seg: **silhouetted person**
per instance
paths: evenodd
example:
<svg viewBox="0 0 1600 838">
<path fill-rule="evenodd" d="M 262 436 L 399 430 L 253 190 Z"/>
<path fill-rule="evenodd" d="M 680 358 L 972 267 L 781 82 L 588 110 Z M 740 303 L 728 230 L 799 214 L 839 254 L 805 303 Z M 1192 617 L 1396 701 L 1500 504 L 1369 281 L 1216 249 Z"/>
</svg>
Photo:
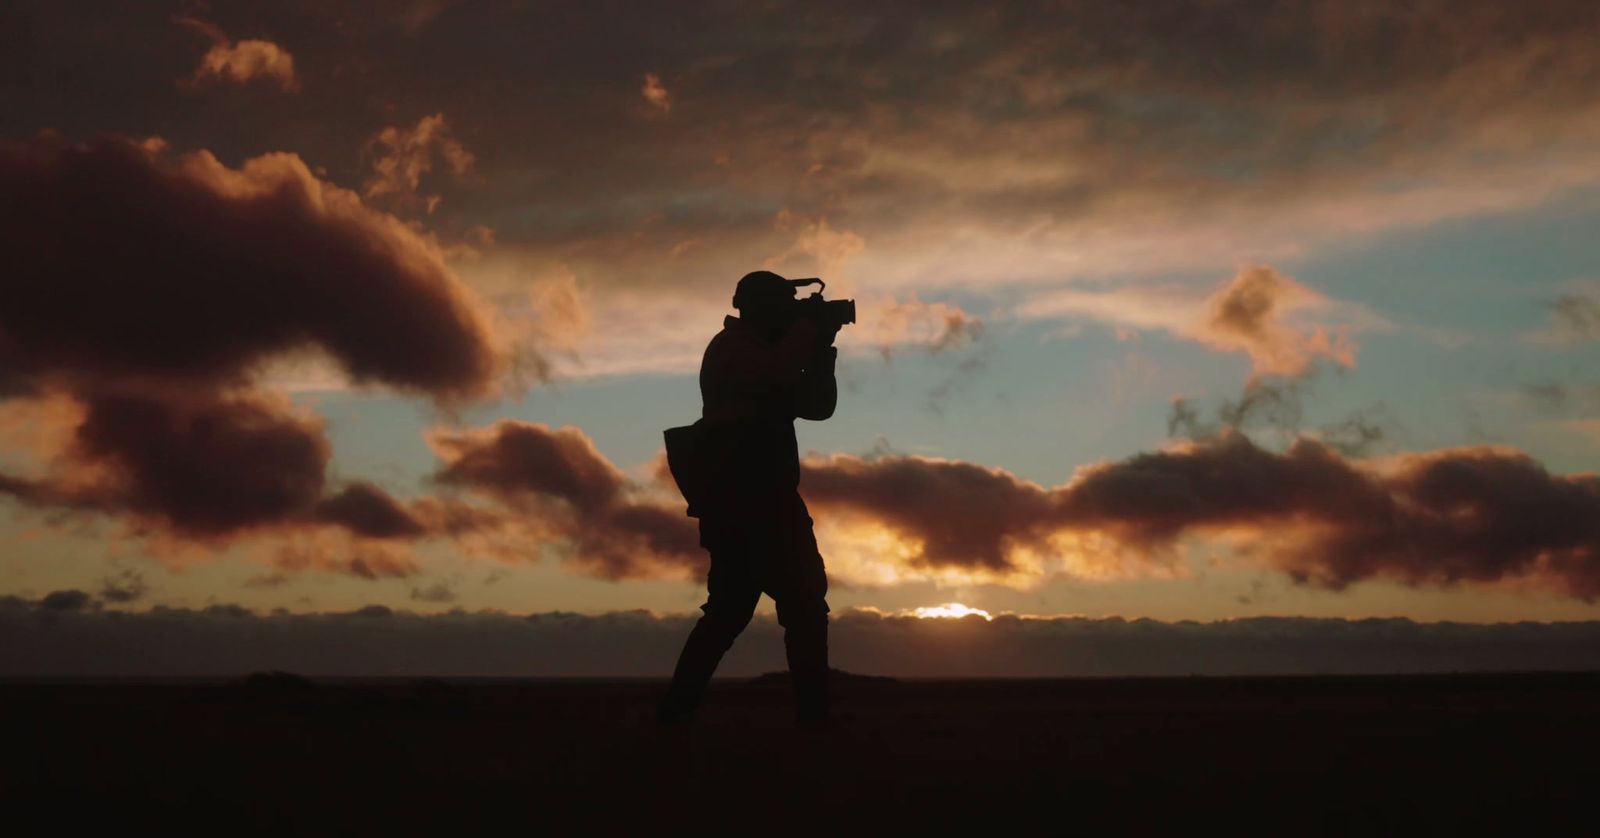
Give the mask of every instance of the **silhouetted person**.
<svg viewBox="0 0 1600 838">
<path fill-rule="evenodd" d="M 798 491 L 800 471 L 793 419 L 825 420 L 833 414 L 838 396 L 834 370 L 837 351 L 831 344 L 839 329 L 799 315 L 794 286 L 777 274 L 759 270 L 740 279 L 732 303 L 741 316 L 729 316 L 704 353 L 701 370 L 703 462 L 711 462 L 704 499 L 697 503 L 701 544 L 709 551 L 708 598 L 678 660 L 671 685 L 657 712 L 661 722 L 681 722 L 691 718 L 721 658 L 748 623 L 763 591 L 775 599 L 778 621 L 785 631 L 785 648 L 800 721 L 822 720 L 828 716 L 827 579 L 806 506 Z"/>
</svg>

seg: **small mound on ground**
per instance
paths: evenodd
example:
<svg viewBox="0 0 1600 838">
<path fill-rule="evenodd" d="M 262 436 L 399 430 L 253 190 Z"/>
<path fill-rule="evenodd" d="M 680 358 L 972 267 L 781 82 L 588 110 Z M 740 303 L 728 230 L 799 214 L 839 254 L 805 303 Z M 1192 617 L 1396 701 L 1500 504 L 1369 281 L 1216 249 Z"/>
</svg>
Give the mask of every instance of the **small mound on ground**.
<svg viewBox="0 0 1600 838">
<path fill-rule="evenodd" d="M 891 676 L 872 675 L 853 673 L 830 667 L 829 673 L 830 681 L 833 685 L 860 683 L 865 684 L 881 684 L 895 683 L 899 681 Z M 751 679 L 747 682 L 754 685 L 785 684 L 790 683 L 790 674 L 787 670 L 764 673 Z"/>
</svg>

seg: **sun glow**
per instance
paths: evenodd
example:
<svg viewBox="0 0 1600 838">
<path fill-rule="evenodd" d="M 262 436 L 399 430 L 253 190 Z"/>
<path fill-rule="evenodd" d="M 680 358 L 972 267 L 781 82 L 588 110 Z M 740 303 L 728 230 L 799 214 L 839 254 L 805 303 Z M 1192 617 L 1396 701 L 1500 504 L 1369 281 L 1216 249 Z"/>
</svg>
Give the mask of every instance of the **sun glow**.
<svg viewBox="0 0 1600 838">
<path fill-rule="evenodd" d="M 951 602 L 932 606 L 919 607 L 912 610 L 911 615 L 921 619 L 940 618 L 961 618 L 971 616 L 978 616 L 987 621 L 993 619 L 989 612 L 983 610 L 970 607 L 961 603 Z"/>
</svg>

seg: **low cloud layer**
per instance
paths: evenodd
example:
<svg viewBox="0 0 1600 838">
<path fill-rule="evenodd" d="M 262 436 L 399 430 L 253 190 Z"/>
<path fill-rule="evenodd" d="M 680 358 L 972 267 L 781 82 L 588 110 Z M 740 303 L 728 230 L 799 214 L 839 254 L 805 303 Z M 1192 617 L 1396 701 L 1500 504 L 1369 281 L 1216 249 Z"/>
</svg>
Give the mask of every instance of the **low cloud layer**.
<svg viewBox="0 0 1600 838">
<path fill-rule="evenodd" d="M 886 584 L 915 579 L 1032 587 L 1058 574 L 1093 579 L 1182 574 L 1182 547 L 1192 538 L 1239 565 L 1275 569 L 1298 582 L 1334 590 L 1372 579 L 1433 588 L 1466 585 L 1532 587 L 1590 601 L 1600 596 L 1600 480 L 1591 475 L 1554 475 L 1521 450 L 1480 445 L 1371 458 L 1347 453 L 1362 446 L 1301 436 L 1280 451 L 1263 447 L 1231 424 L 1202 436 L 1130 458 L 1087 466 L 1061 485 L 1047 488 L 998 469 L 959 461 L 904 455 L 810 457 L 802 463 L 802 492 L 813 509 L 832 574 L 843 584 Z M 387 502 L 347 503 L 348 526 L 397 537 L 447 537 L 468 551 L 522 562 L 550 545 L 578 572 L 612 579 L 700 574 L 706 565 L 694 525 L 659 469 L 649 482 L 635 481 L 600 453 L 580 430 L 507 420 L 486 428 L 436 431 L 429 438 L 441 461 L 434 480 L 448 492 L 399 505 Z"/>
<path fill-rule="evenodd" d="M 1057 571 L 1090 577 L 1170 570 L 1185 536 L 1201 535 L 1230 548 L 1240 560 L 1278 569 L 1300 582 L 1337 590 L 1373 578 L 1429 587 L 1462 584 L 1533 586 L 1589 601 L 1600 595 L 1600 479 L 1592 475 L 1557 475 L 1515 448 L 1478 446 L 1366 459 L 1343 456 L 1328 443 L 1301 437 L 1281 452 L 1262 448 L 1237 430 L 1227 429 L 1213 437 L 1086 468 L 1060 486 L 1048 488 L 967 463 L 901 455 L 866 458 L 842 455 L 806 462 L 801 488 L 824 518 L 832 511 L 890 531 L 895 539 L 879 556 L 933 576 L 948 571 L 999 581 L 1026 582 Z"/>
<path fill-rule="evenodd" d="M 9 677 L 236 676 L 272 668 L 316 676 L 667 676 L 694 616 L 658 616 L 638 611 L 589 615 L 555 612 L 519 616 L 493 612 L 459 612 L 427 616 L 375 606 L 344 613 L 263 615 L 225 604 L 200 610 L 157 608 L 136 613 L 107 609 L 83 591 L 54 592 L 39 602 L 0 597 L 0 674 Z M 1209 623 L 1073 618 L 920 619 L 846 610 L 834 615 L 831 631 L 834 664 L 848 671 L 906 677 L 1033 677 L 1591 670 L 1600 667 L 1600 622 L 1495 624 L 1419 623 L 1401 619 L 1250 618 Z M 718 675 L 739 678 L 784 668 L 781 631 L 770 618 L 758 618 L 731 651 Z"/>
</svg>

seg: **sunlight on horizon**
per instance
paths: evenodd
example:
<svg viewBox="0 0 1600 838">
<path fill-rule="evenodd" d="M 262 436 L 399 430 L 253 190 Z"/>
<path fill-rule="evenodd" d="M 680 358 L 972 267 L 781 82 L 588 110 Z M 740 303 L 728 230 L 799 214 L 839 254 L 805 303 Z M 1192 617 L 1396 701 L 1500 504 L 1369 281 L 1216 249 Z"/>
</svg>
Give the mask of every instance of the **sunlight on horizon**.
<svg viewBox="0 0 1600 838">
<path fill-rule="evenodd" d="M 911 616 L 923 619 L 940 619 L 961 618 L 971 616 L 978 616 L 989 622 L 993 619 L 992 615 L 985 610 L 973 608 L 961 603 L 951 602 L 932 606 L 918 607 L 910 611 Z"/>
</svg>

